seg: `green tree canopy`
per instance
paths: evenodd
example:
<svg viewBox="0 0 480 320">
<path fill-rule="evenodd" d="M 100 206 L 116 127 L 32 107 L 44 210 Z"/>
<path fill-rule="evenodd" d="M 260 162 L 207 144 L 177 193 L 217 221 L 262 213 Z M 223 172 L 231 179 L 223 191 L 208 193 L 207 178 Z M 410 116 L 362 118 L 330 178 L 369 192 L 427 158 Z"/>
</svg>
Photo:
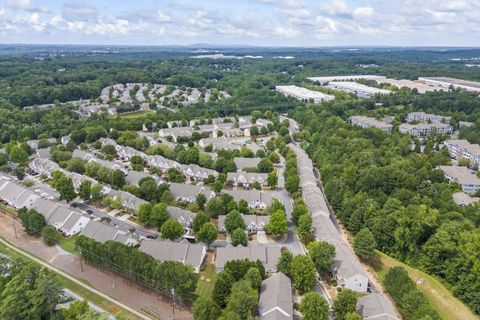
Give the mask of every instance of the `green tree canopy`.
<svg viewBox="0 0 480 320">
<path fill-rule="evenodd" d="M 308 292 L 303 298 L 300 304 L 299 309 L 302 315 L 302 319 L 307 320 L 325 320 L 329 319 L 329 306 L 326 300 L 322 296 L 315 292 Z"/>
</svg>

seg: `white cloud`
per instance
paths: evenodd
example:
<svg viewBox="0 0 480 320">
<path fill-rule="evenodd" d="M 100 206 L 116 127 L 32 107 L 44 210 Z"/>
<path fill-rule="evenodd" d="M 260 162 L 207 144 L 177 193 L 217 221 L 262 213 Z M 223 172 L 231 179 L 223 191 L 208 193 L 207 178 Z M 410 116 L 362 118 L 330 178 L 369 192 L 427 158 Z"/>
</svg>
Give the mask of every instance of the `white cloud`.
<svg viewBox="0 0 480 320">
<path fill-rule="evenodd" d="M 80 31 L 85 29 L 86 25 L 86 23 L 82 21 L 69 21 L 68 23 L 67 21 L 67 26 L 68 30 L 73 31 Z"/>
<path fill-rule="evenodd" d="M 171 22 L 172 20 L 171 16 L 167 14 L 160 10 L 157 10 L 156 16 L 156 20 L 159 22 L 163 23 L 167 22 Z"/>
<path fill-rule="evenodd" d="M 129 30 L 129 20 L 119 19 L 114 23 L 99 23 L 95 24 L 91 31 L 87 31 L 90 33 L 101 35 L 127 34 Z"/>
<path fill-rule="evenodd" d="M 279 26 L 275 28 L 274 33 L 276 35 L 281 37 L 290 38 L 297 36 L 299 33 L 300 32 L 296 29 L 292 28 L 288 28 L 280 26 Z"/>
<path fill-rule="evenodd" d="M 50 23 L 53 26 L 58 26 L 63 20 L 63 19 L 60 15 L 56 15 L 51 18 Z"/>
<path fill-rule="evenodd" d="M 10 8 L 26 9 L 30 8 L 31 4 L 31 1 L 29 0 L 7 0 L 6 2 L 7 6 L 12 7 Z"/>
<path fill-rule="evenodd" d="M 374 9 L 371 7 L 357 7 L 354 11 L 354 17 L 357 18 L 368 18 L 372 17 L 374 13 Z"/>
</svg>

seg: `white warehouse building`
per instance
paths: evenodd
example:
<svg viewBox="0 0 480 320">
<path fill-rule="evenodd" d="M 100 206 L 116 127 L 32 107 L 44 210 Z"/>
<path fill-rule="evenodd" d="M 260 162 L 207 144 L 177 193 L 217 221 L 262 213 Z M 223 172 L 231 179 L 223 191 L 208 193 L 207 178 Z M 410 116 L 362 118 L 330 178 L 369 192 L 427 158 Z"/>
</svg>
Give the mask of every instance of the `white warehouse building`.
<svg viewBox="0 0 480 320">
<path fill-rule="evenodd" d="M 302 101 L 306 101 L 313 100 L 313 103 L 320 103 L 330 101 L 336 98 L 332 95 L 325 94 L 321 92 L 311 90 L 293 85 L 282 85 L 275 87 L 276 91 L 282 93 L 286 96 L 290 96 Z"/>
</svg>

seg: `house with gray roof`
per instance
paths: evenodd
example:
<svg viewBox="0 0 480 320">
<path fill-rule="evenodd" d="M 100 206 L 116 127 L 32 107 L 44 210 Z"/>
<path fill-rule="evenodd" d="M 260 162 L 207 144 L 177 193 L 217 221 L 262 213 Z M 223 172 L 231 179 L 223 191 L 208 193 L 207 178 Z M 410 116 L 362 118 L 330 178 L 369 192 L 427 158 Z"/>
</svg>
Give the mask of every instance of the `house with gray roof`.
<svg viewBox="0 0 480 320">
<path fill-rule="evenodd" d="M 35 155 L 37 158 L 46 159 L 51 159 L 51 148 L 49 147 L 47 148 L 38 149 L 35 151 Z"/>
<path fill-rule="evenodd" d="M 241 171 L 235 172 L 227 172 L 227 184 L 234 186 L 241 186 L 245 188 L 249 188 L 256 182 L 260 183 L 261 186 L 268 186 L 268 174 L 264 173 L 249 172 Z"/>
<path fill-rule="evenodd" d="M 246 259 L 251 261 L 255 261 L 259 260 L 265 268 L 266 272 L 277 272 L 277 264 L 281 254 L 281 248 L 278 246 L 251 246 L 245 247 L 241 246 L 233 247 L 228 247 L 221 247 L 217 248 L 215 260 L 215 265 L 217 272 L 222 271 L 225 265 L 228 261 Z"/>
<path fill-rule="evenodd" d="M 115 227 L 104 222 L 100 222 L 91 220 L 83 230 L 80 234 L 101 243 L 104 243 L 108 241 L 116 241 L 128 245 L 137 245 L 138 241 L 135 237 Z"/>
<path fill-rule="evenodd" d="M 61 232 L 66 236 L 70 236 L 81 232 L 90 221 L 90 218 L 79 211 L 62 202 L 55 201 L 44 199 L 38 199 L 32 204 L 31 208 L 36 210 L 39 213 L 43 215 L 47 224 L 55 228 Z"/>
<path fill-rule="evenodd" d="M 168 213 L 172 219 L 174 219 L 178 221 L 186 230 L 187 231 L 191 228 L 194 217 L 195 219 L 196 213 L 191 211 L 190 211 L 177 207 L 172 206 L 168 206 L 167 209 Z"/>
<path fill-rule="evenodd" d="M 94 185 L 99 183 L 95 180 L 85 175 L 80 174 L 75 172 L 65 171 L 67 170 L 61 170 L 65 175 L 67 177 L 71 179 L 74 187 L 77 193 L 79 191 L 81 184 L 84 181 L 89 181 Z"/>
<path fill-rule="evenodd" d="M 40 140 L 29 140 L 28 142 L 27 140 L 27 145 L 33 150 L 35 150 L 39 148 L 39 144 Z M 46 140 L 49 144 L 53 144 L 57 141 L 56 138 L 48 138 L 50 139 L 46 139 Z"/>
<path fill-rule="evenodd" d="M 39 158 L 37 157 L 32 160 L 29 164 L 29 169 L 36 173 L 46 177 L 49 179 L 53 178 L 52 177 L 52 173 L 55 171 L 60 169 L 60 166 L 55 162 L 49 159 L 45 158 Z"/>
<path fill-rule="evenodd" d="M 187 241 L 176 242 L 156 240 L 143 240 L 139 248 L 139 250 L 148 254 L 160 261 L 175 261 L 183 263 L 183 264 L 192 266 L 197 273 L 199 272 L 207 251 L 205 246 L 197 244 L 192 244 Z"/>
<path fill-rule="evenodd" d="M 159 155 L 154 155 L 156 156 L 146 156 L 145 160 L 148 166 L 153 167 L 159 168 L 163 172 L 165 172 L 172 168 L 177 168 L 178 170 L 181 166 L 177 161 L 171 160 Z"/>
<path fill-rule="evenodd" d="M 247 215 L 241 214 L 242 218 L 246 226 L 246 230 L 249 234 L 254 233 L 265 230 L 265 226 L 269 223 L 270 216 L 264 215 L 266 216 L 256 215 Z M 225 223 L 226 215 L 218 215 L 218 221 L 217 228 L 219 232 L 224 233 L 226 232 Z"/>
<path fill-rule="evenodd" d="M 195 164 L 190 164 L 188 165 L 181 165 L 180 169 L 185 176 L 190 179 L 196 181 L 201 181 L 211 175 L 215 177 L 219 176 L 218 175 L 218 172 L 214 170 L 201 167 Z"/>
<path fill-rule="evenodd" d="M 158 184 L 165 182 L 159 177 L 145 172 L 133 171 L 134 170 L 130 171 L 129 171 L 125 178 L 125 183 L 130 185 L 134 185 L 137 186 L 142 179 L 145 178 L 151 178 Z"/>
<path fill-rule="evenodd" d="M 209 188 L 204 186 L 200 186 L 191 184 L 175 183 L 170 183 L 170 191 L 174 196 L 176 201 L 184 202 L 187 203 L 191 203 L 195 202 L 198 195 L 201 194 L 205 195 L 207 201 L 215 197 L 215 192 Z"/>
<path fill-rule="evenodd" d="M 234 160 L 234 162 L 238 170 L 243 170 L 246 168 L 257 168 L 257 167 L 261 160 L 261 158 L 251 158 L 239 157 L 235 157 Z"/>
<path fill-rule="evenodd" d="M 17 209 L 24 208 L 31 208 L 33 203 L 38 199 L 40 199 L 39 195 L 27 188 L 23 186 L 18 184 L 11 179 L 5 176 L 0 176 L 0 199 L 8 205 Z"/>
<path fill-rule="evenodd" d="M 172 137 L 173 141 L 177 142 L 178 138 L 182 137 L 183 138 L 187 138 L 191 137 L 194 130 L 192 127 L 173 127 L 171 128 L 164 128 L 159 130 L 159 136 L 162 138 L 166 138 L 170 136 Z"/>
<path fill-rule="evenodd" d="M 81 150 L 77 149 L 73 151 L 72 156 L 73 157 L 79 158 L 88 162 L 93 162 L 98 163 L 98 164 L 111 170 L 121 170 L 125 175 L 128 171 L 127 168 L 122 163 L 118 162 L 110 161 L 98 158 L 98 157 L 88 152 Z"/>
<path fill-rule="evenodd" d="M 256 209 L 263 210 L 270 206 L 272 202 L 273 198 L 273 193 L 268 191 L 261 191 L 253 189 L 251 190 L 224 190 L 224 193 L 231 195 L 234 199 L 237 202 L 243 199 L 246 200 L 250 209 Z"/>
<path fill-rule="evenodd" d="M 400 319 L 395 312 L 391 304 L 383 295 L 376 293 L 372 293 L 358 298 L 357 309 L 359 313 L 363 319 L 372 320 L 400 320 Z"/>
<path fill-rule="evenodd" d="M 239 144 L 235 144 L 233 143 L 231 138 L 221 137 L 217 138 L 204 138 L 199 140 L 198 145 L 203 148 L 205 148 L 209 145 L 212 145 L 212 149 L 215 150 L 241 150 L 241 145 Z"/>
<path fill-rule="evenodd" d="M 128 209 L 134 211 L 134 212 L 138 211 L 138 210 L 143 203 L 147 203 L 146 201 L 135 196 L 129 193 L 122 190 L 115 190 L 113 189 L 106 195 L 120 202 L 125 209 Z"/>
<path fill-rule="evenodd" d="M 278 272 L 263 281 L 261 285 L 258 312 L 259 319 L 266 320 L 293 320 L 293 292 L 290 278 L 281 272 Z"/>
</svg>

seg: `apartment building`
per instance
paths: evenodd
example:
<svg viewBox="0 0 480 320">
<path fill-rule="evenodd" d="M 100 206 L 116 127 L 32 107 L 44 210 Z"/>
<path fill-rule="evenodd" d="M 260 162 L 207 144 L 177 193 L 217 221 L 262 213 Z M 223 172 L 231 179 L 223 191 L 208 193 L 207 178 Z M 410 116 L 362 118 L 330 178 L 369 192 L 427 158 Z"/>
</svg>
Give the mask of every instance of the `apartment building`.
<svg viewBox="0 0 480 320">
<path fill-rule="evenodd" d="M 349 120 L 351 124 L 355 126 L 359 126 L 363 128 L 377 128 L 385 131 L 389 133 L 391 133 L 393 126 L 390 124 L 370 117 L 362 116 L 351 116 Z"/>
<path fill-rule="evenodd" d="M 451 117 L 432 114 L 428 114 L 424 112 L 412 112 L 407 115 L 406 120 L 408 122 L 412 122 L 414 121 L 423 122 L 435 124 L 442 123 L 450 124 Z"/>
<path fill-rule="evenodd" d="M 468 193 L 474 193 L 480 190 L 480 178 L 476 177 L 476 172 L 472 170 L 465 167 L 457 166 L 439 166 L 438 168 L 443 171 L 446 178 L 451 182 L 455 182 L 461 185 L 463 192 Z"/>
<path fill-rule="evenodd" d="M 404 123 L 399 126 L 399 132 L 406 133 L 414 137 L 425 137 L 435 133 L 442 134 L 453 134 L 453 127 L 450 125 L 442 123 L 420 123 L 416 124 Z"/>
<path fill-rule="evenodd" d="M 471 166 L 476 167 L 480 167 L 480 145 L 476 144 L 472 144 L 465 140 L 446 140 L 444 144 L 447 148 L 452 158 L 456 159 L 465 158 L 469 160 Z"/>
</svg>

